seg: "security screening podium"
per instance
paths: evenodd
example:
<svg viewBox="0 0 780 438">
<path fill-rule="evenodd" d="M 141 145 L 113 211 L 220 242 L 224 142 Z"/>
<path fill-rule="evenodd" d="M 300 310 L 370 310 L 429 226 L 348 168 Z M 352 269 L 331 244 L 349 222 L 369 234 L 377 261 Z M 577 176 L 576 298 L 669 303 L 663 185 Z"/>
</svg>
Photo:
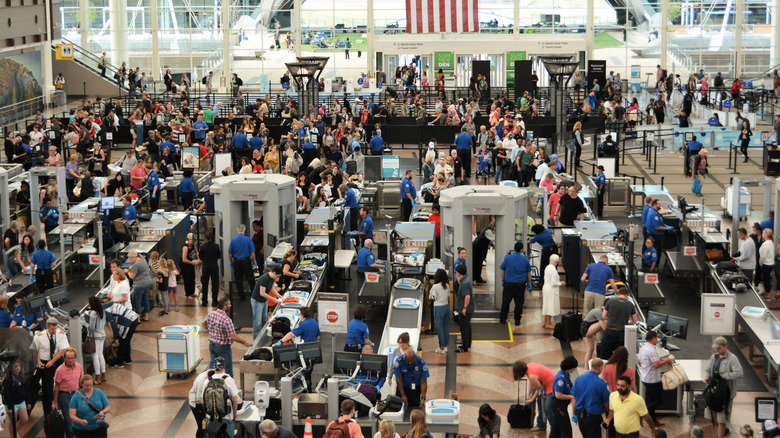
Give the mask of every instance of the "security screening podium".
<svg viewBox="0 0 780 438">
<path fill-rule="evenodd" d="M 472 243 L 472 216 L 494 216 L 496 229 L 495 247 L 494 282 L 499 283 L 501 276 L 500 264 L 503 257 L 514 250 L 516 227 L 515 219 L 519 217 L 521 224 L 525 225 L 529 210 L 529 201 L 535 201 L 541 191 L 536 188 L 519 188 L 518 187 L 498 186 L 460 186 L 447 189 L 441 192 L 439 203 L 441 208 L 441 226 L 442 260 L 448 272 L 453 276 L 452 269 L 458 247 L 467 248 L 467 264 L 469 276 L 473 276 L 472 269 L 473 264 Z M 494 287 L 494 307 L 499 310 L 501 302 L 501 288 Z M 528 226 L 521 226 L 519 232 L 523 243 L 527 241 Z M 540 217 L 547 218 L 547 209 L 546 196 L 542 196 L 543 201 Z M 546 220 L 540 223 L 546 226 Z"/>
<path fill-rule="evenodd" d="M 222 279 L 226 291 L 230 291 L 230 285 L 233 275 L 229 260 L 228 248 L 231 240 L 236 236 L 238 225 L 243 224 L 247 227 L 246 233 L 250 238 L 252 231 L 251 224 L 254 219 L 255 203 L 261 203 L 263 215 L 263 241 L 268 248 L 276 247 L 280 242 L 287 242 L 294 245 L 296 241 L 296 213 L 295 178 L 277 174 L 251 174 L 249 175 L 234 175 L 215 179 L 211 188 L 215 198 L 216 227 L 216 243 L 220 245 L 223 252 Z M 234 311 L 238 312 L 250 310 L 248 306 L 233 306 Z M 257 260 L 262 272 L 263 260 Z"/>
</svg>

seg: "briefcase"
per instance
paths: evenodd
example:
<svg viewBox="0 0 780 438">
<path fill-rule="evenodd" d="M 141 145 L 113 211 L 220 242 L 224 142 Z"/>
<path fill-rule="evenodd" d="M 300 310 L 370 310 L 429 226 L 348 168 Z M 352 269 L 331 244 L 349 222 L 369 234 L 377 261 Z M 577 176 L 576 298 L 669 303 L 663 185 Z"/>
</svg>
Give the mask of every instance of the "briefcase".
<svg viewBox="0 0 780 438">
<path fill-rule="evenodd" d="M 517 403 L 511 405 L 507 414 L 507 420 L 511 428 L 515 429 L 520 428 L 528 429 L 533 427 L 534 413 L 534 404 L 528 404 L 525 398 L 526 397 L 528 381 L 525 378 L 518 382 L 518 388 Z M 520 386 L 522 381 L 526 381 L 526 390 L 524 393 L 523 401 L 520 400 Z"/>
</svg>

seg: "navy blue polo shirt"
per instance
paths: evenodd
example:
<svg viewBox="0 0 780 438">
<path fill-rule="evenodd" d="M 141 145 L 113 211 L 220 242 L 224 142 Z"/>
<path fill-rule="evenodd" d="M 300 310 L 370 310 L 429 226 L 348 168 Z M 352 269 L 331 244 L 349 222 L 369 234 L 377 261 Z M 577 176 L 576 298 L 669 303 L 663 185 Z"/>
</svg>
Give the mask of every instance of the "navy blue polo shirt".
<svg viewBox="0 0 780 438">
<path fill-rule="evenodd" d="M 157 175 L 156 171 L 152 170 L 148 176 L 147 181 L 147 189 L 151 192 L 153 191 L 154 187 L 157 187 L 159 192 L 161 186 L 158 175 Z"/>
<path fill-rule="evenodd" d="M 767 229 L 767 228 L 773 231 L 774 233 L 774 219 L 768 219 L 766 220 L 761 222 L 760 225 L 762 230 Z"/>
<path fill-rule="evenodd" d="M 530 262 L 526 256 L 518 252 L 515 252 L 506 256 L 500 265 L 500 269 L 505 272 L 504 281 L 508 283 L 525 283 L 528 279 L 528 274 L 531 270 Z"/>
<path fill-rule="evenodd" d="M 50 270 L 52 265 L 56 263 L 56 259 L 51 251 L 44 249 L 40 249 L 34 252 L 30 260 L 32 264 L 35 264 L 37 269 Z"/>
<path fill-rule="evenodd" d="M 401 355 L 395 359 L 393 366 L 393 375 L 396 377 L 402 377 L 402 386 L 405 388 L 411 388 L 413 383 L 416 387 L 415 390 L 419 390 L 423 380 L 427 380 L 430 376 L 427 364 L 421 357 L 415 355 L 415 360 L 410 364 L 406 359 L 405 355 Z"/>
<path fill-rule="evenodd" d="M 182 193 L 190 193 L 195 194 L 196 192 L 192 179 L 188 177 L 185 177 L 181 179 L 179 186 L 179 192 Z"/>
<path fill-rule="evenodd" d="M 594 181 L 598 189 L 599 188 L 602 187 L 601 186 L 606 184 L 606 177 L 604 173 L 605 172 L 598 172 L 596 176 L 595 181 Z"/>
<path fill-rule="evenodd" d="M 584 273 L 588 275 L 588 282 L 585 291 L 590 292 L 597 293 L 602 295 L 606 295 L 606 286 L 609 280 L 614 278 L 613 270 L 604 262 L 591 263 L 586 269 Z"/>
<path fill-rule="evenodd" d="M 251 239 L 247 236 L 243 234 L 239 234 L 231 240 L 228 250 L 229 254 L 236 258 L 250 258 L 255 249 L 254 244 Z"/>
<path fill-rule="evenodd" d="M 642 264 L 648 266 L 652 266 L 653 263 L 658 261 L 658 255 L 657 251 L 654 246 L 649 248 L 645 248 L 643 252 L 643 259 Z"/>
<path fill-rule="evenodd" d="M 364 239 L 373 239 L 373 231 L 374 227 L 372 218 L 367 215 L 361 222 L 359 230 L 360 231 L 365 233 Z"/>
<path fill-rule="evenodd" d="M 467 133 L 463 132 L 457 136 L 455 140 L 455 145 L 458 150 L 470 150 L 473 145 L 473 141 Z"/>
<path fill-rule="evenodd" d="M 164 153 L 164 149 L 169 149 L 171 153 L 175 153 L 176 152 L 176 148 L 174 144 L 169 141 L 165 141 L 160 144 L 159 148 L 160 154 Z"/>
<path fill-rule="evenodd" d="M 417 195 L 416 190 L 413 184 L 409 178 L 404 177 L 402 181 L 401 188 L 401 199 L 408 199 L 407 193 L 410 193 L 412 197 L 412 200 L 416 199 Z"/>
<path fill-rule="evenodd" d="M 370 142 L 370 148 L 374 151 L 378 152 L 383 150 L 383 147 L 384 143 L 382 137 L 381 137 L 377 135 L 372 138 Z"/>
<path fill-rule="evenodd" d="M 356 197 L 353 189 L 349 188 L 347 188 L 347 189 L 344 196 L 345 200 L 345 206 L 349 208 L 357 208 L 358 206 L 358 201 Z"/>
<path fill-rule="evenodd" d="M 29 327 L 39 319 L 43 319 L 42 312 L 36 312 L 29 315 L 25 314 L 22 306 L 17 306 L 15 309 L 12 320 L 16 322 L 20 328 L 21 327 L 24 326 L 29 329 Z M 35 331 L 42 330 L 44 324 L 40 323 L 35 329 Z"/>
<path fill-rule="evenodd" d="M 572 384 L 570 376 L 564 369 L 559 370 L 554 378 L 553 385 L 553 391 L 561 393 L 565 395 L 571 395 L 572 389 Z"/>
<path fill-rule="evenodd" d="M 366 247 L 362 247 L 358 253 L 357 262 L 357 271 L 365 273 L 366 272 L 377 272 L 378 268 L 370 266 L 375 263 L 374 257 L 370 250 Z"/>
<path fill-rule="evenodd" d="M 697 141 L 691 141 L 689 142 L 688 143 L 688 151 L 692 153 L 694 152 L 698 153 L 702 148 L 703 147 L 702 143 L 701 143 Z"/>
<path fill-rule="evenodd" d="M 49 226 L 54 226 L 58 225 L 58 217 L 54 218 L 55 214 L 57 217 L 59 214 L 58 207 L 45 207 L 40 210 L 39 214 L 39 218 L 42 222 L 44 217 L 48 216 L 47 220 L 44 223 L 44 225 Z"/>
<path fill-rule="evenodd" d="M 311 150 L 315 149 L 315 148 L 314 144 L 309 141 L 307 141 L 303 146 L 303 150 Z"/>
<path fill-rule="evenodd" d="M 606 412 L 604 404 L 608 404 L 610 394 L 607 383 L 600 378 L 598 374 L 592 371 L 588 371 L 576 379 L 571 393 L 576 399 L 576 409 L 587 413 L 591 415 L 600 415 Z"/>
<path fill-rule="evenodd" d="M 659 236 L 664 234 L 666 230 L 659 230 L 656 228 L 660 227 L 665 226 L 663 219 L 658 211 L 654 209 L 648 213 L 646 227 L 648 233 L 655 236 Z"/>
<path fill-rule="evenodd" d="M 122 219 L 127 220 L 136 220 L 137 218 L 137 213 L 136 209 L 132 204 L 128 204 L 123 210 Z"/>
<path fill-rule="evenodd" d="M 311 318 L 304 318 L 292 332 L 295 336 L 299 337 L 305 342 L 315 342 L 321 333 L 317 321 Z"/>
<path fill-rule="evenodd" d="M 532 238 L 530 240 L 531 243 L 539 243 L 543 248 L 554 247 L 558 246 L 553 237 L 552 231 L 546 228 L 545 230 L 536 235 Z"/>
<path fill-rule="evenodd" d="M 349 322 L 347 333 L 346 341 L 346 345 L 364 344 L 365 340 L 370 338 L 368 326 L 362 321 L 357 319 L 354 319 Z"/>
<path fill-rule="evenodd" d="M 642 221 L 643 227 L 645 227 L 646 229 L 647 219 L 649 212 L 653 209 L 650 205 L 646 204 L 645 203 L 642 214 Z"/>
<path fill-rule="evenodd" d="M 231 142 L 232 146 L 236 149 L 243 149 L 248 147 L 248 142 L 247 138 L 245 134 L 239 132 L 233 136 Z"/>
<path fill-rule="evenodd" d="M 264 145 L 262 138 L 258 136 L 253 136 L 249 141 L 250 148 L 253 150 L 261 150 Z"/>
</svg>

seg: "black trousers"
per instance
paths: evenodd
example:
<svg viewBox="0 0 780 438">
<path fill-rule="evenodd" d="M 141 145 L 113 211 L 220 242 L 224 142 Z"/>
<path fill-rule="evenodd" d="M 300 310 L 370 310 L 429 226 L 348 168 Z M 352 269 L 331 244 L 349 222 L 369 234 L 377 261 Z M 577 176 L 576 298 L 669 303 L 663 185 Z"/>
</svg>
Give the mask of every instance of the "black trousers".
<svg viewBox="0 0 780 438">
<path fill-rule="evenodd" d="M 354 207 L 349 209 L 350 223 L 350 231 L 358 231 L 359 221 L 360 216 L 359 213 L 359 207 Z"/>
<path fill-rule="evenodd" d="M 550 433 L 548 436 L 551 438 L 568 438 L 572 436 L 572 431 L 571 422 L 567 408 L 569 404 L 570 400 L 562 400 L 554 399 L 552 402 L 552 424 Z M 554 394 L 549 396 L 554 398 Z"/>
<path fill-rule="evenodd" d="M 526 282 L 516 283 L 505 282 L 503 289 L 502 302 L 500 314 L 500 321 L 503 325 L 507 319 L 511 302 L 514 301 L 515 305 L 514 312 L 514 319 L 515 325 L 519 325 L 521 320 L 525 298 Z"/>
<path fill-rule="evenodd" d="M 135 331 L 139 324 L 139 320 L 137 320 L 132 323 L 125 337 L 123 338 L 119 338 L 119 344 L 118 351 L 119 361 L 126 363 L 132 363 L 131 352 L 131 343 L 133 335 Z"/>
<path fill-rule="evenodd" d="M 600 220 L 603 216 L 604 196 L 604 195 L 602 190 L 598 190 L 597 193 L 597 215 Z"/>
<path fill-rule="evenodd" d="M 159 208 L 160 198 L 161 194 L 158 189 L 158 193 L 154 194 L 154 198 L 153 199 L 152 194 L 150 191 L 149 197 L 150 207 L 150 211 L 153 212 L 157 211 Z"/>
<path fill-rule="evenodd" d="M 196 438 L 204 438 L 203 420 L 205 419 L 205 412 L 201 404 L 199 404 L 195 407 L 190 406 L 195 420 L 197 425 L 196 434 Z"/>
<path fill-rule="evenodd" d="M 418 383 L 417 388 L 413 390 L 410 388 L 404 387 L 403 389 L 405 394 L 407 398 L 408 404 L 407 408 L 414 408 L 422 406 L 420 402 L 421 392 L 420 386 Z M 399 398 L 401 396 L 399 390 L 398 394 Z"/>
<path fill-rule="evenodd" d="M 249 257 L 245 259 L 234 259 L 233 264 L 233 270 L 234 270 L 236 286 L 238 294 L 241 299 L 245 299 L 244 288 L 244 278 L 249 284 L 250 294 L 254 288 L 255 284 L 251 260 Z"/>
<path fill-rule="evenodd" d="M 53 276 L 53 269 L 37 269 L 35 275 L 36 285 L 38 289 L 39 293 L 44 293 L 50 289 L 54 287 Z"/>
<path fill-rule="evenodd" d="M 182 262 L 181 268 L 181 272 L 185 290 L 185 296 L 189 297 L 195 293 L 195 268 L 193 265 Z"/>
<path fill-rule="evenodd" d="M 580 167 L 580 158 L 582 150 L 582 146 L 577 144 L 575 144 L 575 167 Z"/>
<path fill-rule="evenodd" d="M 578 420 L 578 426 L 583 438 L 602 438 L 602 431 L 601 424 L 603 421 L 602 415 L 586 414 L 582 414 Z"/>
<path fill-rule="evenodd" d="M 654 421 L 657 421 L 656 409 L 662 405 L 663 391 L 662 382 L 653 383 L 649 383 L 641 382 L 645 386 L 646 396 L 645 394 L 646 405 L 649 413 L 651 417 Z"/>
<path fill-rule="evenodd" d="M 460 329 L 462 341 L 461 349 L 465 350 L 469 350 L 471 346 L 472 342 L 472 328 L 471 324 L 472 314 L 462 314 L 462 313 L 458 315 L 458 324 Z"/>
<path fill-rule="evenodd" d="M 47 415 L 52 411 L 54 384 L 54 377 L 58 365 L 53 365 L 52 367 L 46 368 L 42 368 L 40 374 L 42 399 L 44 414 Z M 63 409 L 63 415 L 65 415 L 65 409 Z"/>
<path fill-rule="evenodd" d="M 457 149 L 457 155 L 461 160 L 463 168 L 463 172 L 462 174 L 464 178 L 470 178 L 471 174 L 471 153 L 470 149 Z"/>
<path fill-rule="evenodd" d="M 192 207 L 195 195 L 194 193 L 181 193 L 181 198 L 184 209 L 184 210 L 188 210 Z"/>
<path fill-rule="evenodd" d="M 601 343 L 599 358 L 606 360 L 610 358 L 613 352 L 624 344 L 624 330 L 619 330 L 607 329 L 604 333 Z"/>
<path fill-rule="evenodd" d="M 201 301 L 203 306 L 208 305 L 208 290 L 209 284 L 211 281 L 212 301 L 212 305 L 216 307 L 219 294 L 219 267 L 217 264 L 209 265 L 204 264 L 202 267 L 201 284 L 202 282 L 202 297 Z"/>
<path fill-rule="evenodd" d="M 741 143 L 740 147 L 740 151 L 744 156 L 746 161 L 748 158 L 748 152 L 749 140 L 742 140 Z"/>
<path fill-rule="evenodd" d="M 472 278 L 476 281 L 485 281 L 482 277 L 483 263 L 486 259 L 489 247 L 489 240 L 478 238 L 474 240 L 472 247 L 473 253 L 473 265 Z"/>
<path fill-rule="evenodd" d="M 406 197 L 401 200 L 401 222 L 411 221 L 412 207 L 412 200 Z"/>
</svg>

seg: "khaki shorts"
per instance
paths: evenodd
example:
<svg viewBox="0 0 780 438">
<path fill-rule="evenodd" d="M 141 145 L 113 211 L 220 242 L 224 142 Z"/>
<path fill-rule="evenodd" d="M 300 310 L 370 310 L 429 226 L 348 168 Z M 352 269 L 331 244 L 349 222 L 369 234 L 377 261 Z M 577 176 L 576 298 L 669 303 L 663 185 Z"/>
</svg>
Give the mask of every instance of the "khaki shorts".
<svg viewBox="0 0 780 438">
<path fill-rule="evenodd" d="M 583 315 L 587 315 L 589 311 L 597 308 L 601 308 L 604 303 L 605 299 L 605 295 L 593 292 L 585 291 L 584 298 Z"/>
<path fill-rule="evenodd" d="M 727 408 L 723 411 L 716 413 L 710 411 L 711 418 L 714 416 L 719 424 L 725 424 L 730 421 L 730 417 L 732 412 L 733 399 L 732 397 L 729 401 Z"/>
</svg>

